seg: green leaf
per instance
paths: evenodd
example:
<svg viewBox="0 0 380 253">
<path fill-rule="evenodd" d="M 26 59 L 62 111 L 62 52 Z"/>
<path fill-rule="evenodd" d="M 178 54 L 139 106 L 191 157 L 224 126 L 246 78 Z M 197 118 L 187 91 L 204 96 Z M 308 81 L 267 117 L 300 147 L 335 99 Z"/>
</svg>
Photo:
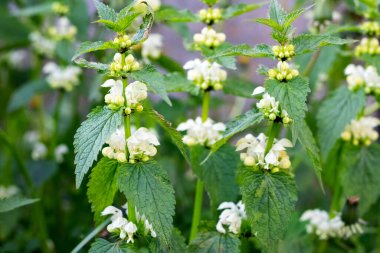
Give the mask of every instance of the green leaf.
<svg viewBox="0 0 380 253">
<path fill-rule="evenodd" d="M 189 93 L 193 95 L 198 95 L 199 93 L 199 87 L 198 87 L 181 74 L 177 72 L 173 72 L 175 73 L 169 73 L 164 76 L 165 82 L 166 91 L 169 92 L 185 92 Z"/>
<path fill-rule="evenodd" d="M 102 222 L 103 220 L 100 215 L 101 213 L 107 206 L 112 205 L 114 197 L 117 191 L 117 175 L 118 163 L 116 159 L 110 159 L 103 157 L 96 165 L 92 170 L 90 175 L 90 179 L 88 185 L 88 189 L 87 193 L 89 201 L 91 204 L 91 208 L 95 215 L 95 221 L 98 223 Z"/>
<path fill-rule="evenodd" d="M 219 0 L 201 0 L 201 1 L 210 6 L 211 6 L 217 3 Z"/>
<path fill-rule="evenodd" d="M 166 171 L 154 161 L 144 163 L 140 162 L 135 164 L 131 164 L 127 163 L 123 164 L 119 167 L 118 186 L 121 192 L 125 194 L 127 200 L 133 203 L 141 215 L 144 214 L 152 225 L 157 234 L 158 239 L 165 245 L 168 246 L 171 244 L 171 237 L 173 226 L 172 224 L 175 206 L 174 190 L 169 181 Z"/>
<path fill-rule="evenodd" d="M 187 253 L 240 253 L 240 241 L 238 237 L 230 233 L 226 234 L 222 234 L 217 232 L 208 232 L 206 233 L 202 233 L 198 234 L 196 238 L 192 241 L 188 248 Z"/>
<path fill-rule="evenodd" d="M 297 198 L 296 186 L 293 178 L 284 172 L 272 173 L 256 171 L 246 167 L 242 167 L 239 172 L 239 176 L 243 203 L 245 204 L 247 216 L 251 224 L 252 231 L 263 245 L 270 252 L 277 252 L 277 246 L 279 241 L 284 237 L 287 230 L 288 224 L 292 215 Z"/>
<path fill-rule="evenodd" d="M 112 8 L 97 0 L 95 0 L 95 5 L 100 19 L 103 20 L 108 20 L 114 22 L 116 21 L 117 15 L 115 11 Z"/>
<path fill-rule="evenodd" d="M 117 23 L 116 30 L 118 32 L 123 32 L 130 26 L 131 26 L 135 19 L 136 20 L 141 14 L 142 16 L 143 12 L 135 8 L 133 8 L 135 5 L 135 3 L 133 2 L 127 6 L 120 11 L 117 15 L 116 20 L 116 25 Z"/>
<path fill-rule="evenodd" d="M 336 142 L 340 137 L 345 128 L 345 126 L 351 122 L 351 120 L 356 118 L 365 105 L 366 99 L 364 90 L 359 90 L 355 92 L 350 91 L 347 87 L 344 86 L 334 91 L 331 96 L 326 99 L 322 104 L 317 115 L 318 135 L 323 159 L 327 158 L 328 154 Z"/>
<path fill-rule="evenodd" d="M 253 84 L 251 81 L 245 80 L 241 78 L 236 77 L 232 77 L 227 79 L 223 85 L 223 92 L 226 94 L 230 94 L 236 96 L 248 98 L 252 98 L 252 94 L 253 90 L 257 85 L 258 84 Z"/>
<path fill-rule="evenodd" d="M 360 58 L 364 61 L 369 65 L 371 65 L 375 66 L 378 72 L 380 72 L 380 55 L 372 55 L 364 54 L 366 55 L 362 55 Z"/>
<path fill-rule="evenodd" d="M 163 8 L 159 8 L 161 9 L 155 13 L 155 17 L 157 21 L 164 22 L 199 22 L 199 18 L 188 10 L 187 9 L 181 10 L 179 10 L 171 6 L 164 6 Z"/>
<path fill-rule="evenodd" d="M 87 53 L 101 50 L 112 49 L 117 49 L 111 40 L 106 42 L 101 41 L 93 42 L 87 41 L 82 43 L 81 43 L 79 47 L 76 51 L 71 60 L 73 61 L 81 55 Z"/>
<path fill-rule="evenodd" d="M 45 91 L 48 91 L 50 89 L 48 85 L 44 79 L 39 79 L 37 80 L 33 80 L 28 82 L 24 84 L 19 88 L 15 90 L 11 97 L 7 108 L 8 112 L 12 112 L 24 106 L 26 106 L 35 95 Z"/>
<path fill-rule="evenodd" d="M 149 34 L 154 22 L 154 16 L 152 11 L 150 7 L 149 6 L 147 14 L 143 17 L 143 19 L 142 23 L 132 38 L 132 44 L 134 45 L 139 44 L 139 43 L 144 41 L 148 38 Z"/>
<path fill-rule="evenodd" d="M 129 247 L 128 245 L 122 244 L 119 242 L 112 243 L 106 240 L 101 238 L 97 238 L 94 243 L 91 244 L 91 249 L 90 247 L 89 253 L 132 253 L 137 252 Z"/>
<path fill-rule="evenodd" d="M 166 91 L 165 82 L 164 76 L 159 72 L 151 65 L 145 65 L 141 70 L 134 72 L 131 73 L 131 76 L 136 80 L 145 83 L 148 87 L 148 89 L 154 93 L 158 94 L 167 104 L 171 106 L 171 102 Z"/>
<path fill-rule="evenodd" d="M 212 58 L 211 59 L 220 57 L 229 56 L 246 56 L 254 58 L 268 57 L 272 57 L 273 55 L 271 47 L 265 44 L 261 44 L 254 46 L 256 47 L 250 47 L 252 46 L 245 44 L 241 44 L 243 45 L 236 45 L 220 49 L 218 49 L 218 48 L 214 50 L 214 54 L 210 55 L 208 55 L 208 58 Z"/>
<path fill-rule="evenodd" d="M 17 208 L 34 203 L 40 200 L 38 199 L 29 199 L 24 197 L 18 196 L 12 196 L 12 197 L 1 199 L 0 200 L 0 213 L 11 211 Z"/>
<path fill-rule="evenodd" d="M 74 139 L 75 162 L 76 166 L 75 172 L 76 176 L 76 187 L 79 188 L 84 176 L 92 165 L 94 160 L 96 160 L 99 152 L 105 142 L 109 137 L 122 123 L 122 116 L 121 111 L 114 111 L 105 106 L 103 107 L 99 106 L 92 110 L 88 117 L 77 130 Z"/>
<path fill-rule="evenodd" d="M 268 92 L 271 96 L 275 97 L 276 101 L 279 101 L 281 108 L 286 110 L 291 118 L 293 119 L 293 124 L 300 124 L 305 116 L 305 112 L 307 109 L 306 101 L 307 99 L 307 95 L 310 91 L 309 85 L 307 80 L 301 77 L 297 77 L 287 82 L 279 82 L 278 80 L 270 79 L 265 80 L 265 87 Z M 293 131 L 292 138 L 295 143 L 297 139 L 297 132 Z"/>
<path fill-rule="evenodd" d="M 232 18 L 246 13 L 257 9 L 264 5 L 265 3 L 252 4 L 238 3 L 240 4 L 231 5 L 224 9 L 223 12 L 223 19 L 230 19 Z"/>
<path fill-rule="evenodd" d="M 155 58 L 149 57 L 149 60 L 154 64 L 158 65 L 163 68 L 169 72 L 179 72 L 180 74 L 184 74 L 185 72 L 181 64 L 172 58 L 165 55 L 161 53 L 159 57 L 157 58 Z"/>
<path fill-rule="evenodd" d="M 52 3 L 44 3 L 40 4 L 35 4 L 22 9 L 17 10 L 14 14 L 15 16 L 24 17 L 28 17 L 36 15 L 45 14 L 52 12 Z"/>
<path fill-rule="evenodd" d="M 110 65 L 96 62 L 90 62 L 82 58 L 80 58 L 75 60 L 74 59 L 74 63 L 81 67 L 87 68 L 94 69 L 101 73 L 106 72 L 109 70 L 109 66 Z"/>
<path fill-rule="evenodd" d="M 180 231 L 178 229 L 174 228 L 172 232 L 171 244 L 170 246 L 172 247 L 168 248 L 167 246 L 163 245 L 157 240 L 153 240 L 149 245 L 150 252 L 159 253 L 186 252 L 187 245 L 186 244 L 186 239 L 182 236 Z"/>
<path fill-rule="evenodd" d="M 275 21 L 271 19 L 265 18 L 257 18 L 253 20 L 256 22 L 264 25 L 265 25 L 272 28 L 272 29 L 277 30 L 282 30 L 282 26 L 281 26 Z"/>
<path fill-rule="evenodd" d="M 190 156 L 193 169 L 197 175 L 204 183 L 206 189 L 210 197 L 214 211 L 220 203 L 227 201 L 236 201 L 239 191 L 236 181 L 236 170 L 240 160 L 238 154 L 233 147 L 227 144 L 225 145 L 212 155 L 206 162 L 202 163 L 210 151 L 202 146 L 198 145 L 190 148 Z"/>
<path fill-rule="evenodd" d="M 230 56 L 221 56 L 219 57 L 213 57 L 213 60 L 220 64 L 221 65 L 227 68 L 235 70 L 236 68 L 236 61 L 234 57 Z M 201 49 L 202 55 L 204 55 L 206 57 L 212 56 L 216 54 L 216 52 L 223 51 L 231 47 L 232 45 L 228 43 L 223 43 L 223 44 L 214 49 L 211 49 L 205 46 L 202 46 Z"/>
<path fill-rule="evenodd" d="M 373 204 L 375 204 L 380 196 L 380 175 L 379 171 L 380 157 L 380 144 L 373 144 L 367 147 L 359 147 L 350 145 L 346 145 L 342 156 L 343 160 L 342 168 L 346 168 L 343 172 L 342 179 L 343 192 L 345 196 L 351 196 L 355 195 L 360 197 L 359 211 L 363 215 L 368 211 Z"/>
<path fill-rule="evenodd" d="M 277 0 L 271 0 L 271 2 L 269 8 L 269 18 L 274 21 L 281 25 L 283 25 L 285 18 L 286 14 L 285 12 Z"/>
</svg>

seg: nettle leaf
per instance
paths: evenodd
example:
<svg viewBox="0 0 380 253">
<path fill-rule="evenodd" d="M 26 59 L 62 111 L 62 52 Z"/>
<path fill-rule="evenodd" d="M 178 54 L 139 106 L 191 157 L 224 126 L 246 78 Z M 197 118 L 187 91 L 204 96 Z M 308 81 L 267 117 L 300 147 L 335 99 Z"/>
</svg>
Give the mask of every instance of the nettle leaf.
<svg viewBox="0 0 380 253">
<path fill-rule="evenodd" d="M 259 44 L 254 47 L 250 47 L 252 46 L 245 44 L 241 44 L 243 45 L 232 45 L 229 47 L 221 48 L 217 48 L 215 49 L 213 54 L 207 55 L 207 57 L 212 59 L 215 58 L 223 57 L 228 56 L 245 56 L 255 58 L 268 57 L 272 57 L 273 55 L 272 50 L 270 46 L 265 44 Z"/>
<path fill-rule="evenodd" d="M 225 145 L 212 155 L 206 162 L 202 163 L 209 153 L 210 150 L 200 145 L 194 146 L 190 148 L 190 156 L 193 169 L 197 175 L 204 183 L 206 189 L 210 197 L 212 206 L 216 209 L 219 204 L 226 201 L 236 201 L 239 191 L 236 181 L 236 170 L 240 160 L 238 154 L 233 147 L 227 144 Z"/>
<path fill-rule="evenodd" d="M 342 157 L 342 167 L 344 169 L 342 176 L 342 183 L 344 195 L 349 196 L 355 195 L 360 197 L 359 212 L 364 215 L 377 200 L 380 196 L 380 175 L 379 171 L 380 157 L 380 144 L 373 144 L 367 147 L 361 147 L 350 145 L 345 145 Z"/>
<path fill-rule="evenodd" d="M 171 242 L 172 242 L 170 249 L 166 246 L 161 244 L 159 240 L 152 240 L 150 244 L 149 245 L 150 252 L 159 253 L 183 252 L 186 252 L 187 245 L 186 244 L 186 239 L 182 236 L 180 231 L 176 228 L 174 228 L 172 234 Z"/>
<path fill-rule="evenodd" d="M 97 62 L 90 62 L 82 58 L 81 58 L 74 60 L 74 63 L 81 67 L 86 68 L 94 69 L 101 73 L 107 72 L 109 70 L 109 66 L 110 65 Z"/>
<path fill-rule="evenodd" d="M 197 15 L 194 15 L 193 13 L 186 9 L 182 10 L 179 10 L 171 6 L 164 6 L 160 8 L 160 10 L 155 13 L 155 16 L 156 20 L 163 22 L 198 22 L 200 21 Z"/>
<path fill-rule="evenodd" d="M 132 39 L 132 44 L 138 44 L 141 42 L 142 42 L 148 38 L 149 34 L 154 22 L 154 17 L 153 12 L 149 6 L 148 5 L 147 13 L 143 18 L 143 20 L 141 24 L 136 32 L 133 36 Z"/>
<path fill-rule="evenodd" d="M 208 57 L 212 56 L 214 61 L 227 68 L 235 70 L 236 68 L 236 60 L 234 57 L 226 55 L 227 56 L 222 56 L 214 57 L 214 55 L 218 53 L 215 52 L 222 52 L 233 46 L 234 45 L 232 45 L 228 43 L 224 43 L 217 47 L 218 48 L 211 49 L 205 46 L 202 46 L 201 48 L 201 52 L 203 56 Z"/>
<path fill-rule="evenodd" d="M 201 1 L 210 6 L 211 6 L 217 3 L 219 0 L 201 0 Z"/>
<path fill-rule="evenodd" d="M 169 73 L 164 76 L 165 82 L 166 91 L 169 92 L 185 92 L 189 93 L 193 95 L 198 95 L 200 90 L 197 86 L 190 81 L 183 75 L 177 72 L 173 72 L 175 73 Z"/>
<path fill-rule="evenodd" d="M 130 245 L 122 244 L 119 240 L 119 242 L 112 243 L 106 240 L 101 238 L 97 238 L 94 243 L 91 244 L 91 249 L 90 247 L 89 253 L 135 253 L 138 252 L 129 246 Z"/>
<path fill-rule="evenodd" d="M 251 224 L 252 231 L 263 245 L 270 252 L 277 252 L 278 242 L 284 237 L 297 200 L 297 192 L 294 179 L 289 174 L 281 172 L 275 173 L 271 173 L 256 171 L 246 167 L 242 167 L 239 171 L 239 177 L 243 203 L 245 204 L 247 216 Z"/>
<path fill-rule="evenodd" d="M 305 116 L 305 112 L 307 109 L 306 101 L 307 99 L 307 95 L 310 91 L 309 85 L 307 80 L 301 77 L 297 77 L 287 82 L 281 82 L 277 80 L 271 79 L 267 79 L 265 82 L 265 87 L 268 92 L 271 96 L 275 97 L 276 101 L 280 101 L 280 106 L 287 111 L 289 115 L 293 120 L 293 124 L 301 123 Z M 297 132 L 293 130 L 292 134 L 293 142 L 296 142 L 297 138 Z"/>
<path fill-rule="evenodd" d="M 378 72 L 380 72 L 380 56 L 378 55 L 373 55 L 365 54 L 360 57 L 360 58 L 369 65 L 371 65 L 375 66 Z"/>
<path fill-rule="evenodd" d="M 112 41 L 105 41 L 107 42 L 99 41 L 93 42 L 89 41 L 85 41 L 87 42 L 82 42 L 79 47 L 76 51 L 74 55 L 71 60 L 73 61 L 81 55 L 82 55 L 86 53 L 102 50 L 112 49 L 116 49 L 118 48 L 114 45 Z"/>
<path fill-rule="evenodd" d="M 302 34 L 292 39 L 290 43 L 294 45 L 295 46 L 295 50 L 297 55 L 311 52 L 319 48 L 320 47 L 322 47 L 330 45 L 340 45 L 349 44 L 355 42 L 355 40 L 349 39 L 344 39 L 331 35 L 322 35 L 306 34 Z"/>
<path fill-rule="evenodd" d="M 38 201 L 40 200 L 38 199 L 31 199 L 20 196 L 12 196 L 12 197 L 0 199 L 0 213 L 11 211 L 20 207 L 27 205 L 29 205 Z"/>
<path fill-rule="evenodd" d="M 244 14 L 257 9 L 264 5 L 265 3 L 252 4 L 238 3 L 240 4 L 231 5 L 224 9 L 223 12 L 222 17 L 223 15 L 223 19 L 230 19 L 237 16 Z"/>
<path fill-rule="evenodd" d="M 121 111 L 114 111 L 105 106 L 103 107 L 99 106 L 93 109 L 86 119 L 77 130 L 74 139 L 75 162 L 76 166 L 75 172 L 76 176 L 76 187 L 79 188 L 84 176 L 97 158 L 99 152 L 105 142 L 109 137 L 122 123 L 122 115 Z"/>
<path fill-rule="evenodd" d="M 345 126 L 351 122 L 351 120 L 356 118 L 365 105 L 366 99 L 364 90 L 359 90 L 355 92 L 350 91 L 347 87 L 343 86 L 333 92 L 331 96 L 326 99 L 322 104 L 317 115 L 318 135 L 323 159 L 326 159 L 330 151 L 336 142 L 340 137 L 345 128 Z"/>
<path fill-rule="evenodd" d="M 206 233 L 201 233 L 197 235 L 191 243 L 188 248 L 187 253 L 240 253 L 240 241 L 238 237 L 230 233 L 223 234 L 216 232 L 208 232 Z"/>
<path fill-rule="evenodd" d="M 148 87 L 148 89 L 154 93 L 159 95 L 167 104 L 171 106 L 171 102 L 166 91 L 165 82 L 164 76 L 159 72 L 151 65 L 145 65 L 141 70 L 134 72 L 131 73 L 131 76 L 136 80 L 145 83 Z"/>
<path fill-rule="evenodd" d="M 269 18 L 274 21 L 278 23 L 279 24 L 283 24 L 283 23 L 285 19 L 286 13 L 281 6 L 277 0 L 271 0 L 271 2 L 269 8 Z"/>
<path fill-rule="evenodd" d="M 280 25 L 274 20 L 267 18 L 257 18 L 253 20 L 256 22 L 264 25 L 265 25 L 275 30 L 281 30 L 282 28 L 282 26 Z"/>
<path fill-rule="evenodd" d="M 88 189 L 87 193 L 92 210 L 95 214 L 95 222 L 99 223 L 104 220 L 100 215 L 101 213 L 107 206 L 112 205 L 114 197 L 117 191 L 117 171 L 119 163 L 116 159 L 110 159 L 103 157 L 92 170 L 90 175 L 90 179 L 88 185 Z"/>
<path fill-rule="evenodd" d="M 105 4 L 100 1 L 96 0 L 95 1 L 95 5 L 100 19 L 103 20 L 108 20 L 114 22 L 116 21 L 117 16 L 116 12 L 112 8 Z"/>
<path fill-rule="evenodd" d="M 251 82 L 252 81 L 245 80 L 241 78 L 235 77 L 231 77 L 226 80 L 223 85 L 223 92 L 226 94 L 231 94 L 231 95 L 243 97 L 248 98 L 252 98 L 252 94 L 254 87 L 258 86 L 258 85 Z"/>
<path fill-rule="evenodd" d="M 164 245 L 169 246 L 171 243 L 171 238 L 173 226 L 172 224 L 175 206 L 174 190 L 169 181 L 166 171 L 154 161 L 144 162 L 140 162 L 133 164 L 126 163 L 121 165 L 119 168 L 118 179 L 118 186 L 121 192 L 126 196 L 127 200 L 133 203 L 141 215 L 144 214 L 149 221 L 153 225 L 153 229 L 157 232 L 157 237 Z"/>
</svg>

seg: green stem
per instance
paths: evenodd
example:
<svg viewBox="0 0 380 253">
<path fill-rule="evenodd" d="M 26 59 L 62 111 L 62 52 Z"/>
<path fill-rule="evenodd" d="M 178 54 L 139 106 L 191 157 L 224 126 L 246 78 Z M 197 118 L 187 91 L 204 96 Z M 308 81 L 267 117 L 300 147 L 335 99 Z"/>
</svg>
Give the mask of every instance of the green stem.
<svg viewBox="0 0 380 253">
<path fill-rule="evenodd" d="M 329 213 L 331 215 L 336 211 L 340 209 L 340 203 L 342 195 L 342 189 L 339 179 L 340 164 L 342 151 L 343 149 L 343 144 L 341 143 L 339 143 L 339 147 L 337 153 L 335 165 L 334 167 L 335 167 L 334 181 L 335 183 L 333 191 L 333 198 L 331 204 Z"/>
<path fill-rule="evenodd" d="M 321 240 L 317 251 L 315 252 L 320 253 L 324 253 L 326 249 L 327 245 L 327 240 L 322 240 L 322 242 Z"/>
<path fill-rule="evenodd" d="M 278 135 L 281 129 L 281 124 L 273 122 L 272 122 L 270 126 L 269 125 L 268 134 L 268 138 L 265 151 L 265 155 L 269 152 L 273 145 L 274 141 L 274 140 Z"/>
<path fill-rule="evenodd" d="M 370 115 L 375 112 L 380 108 L 380 104 L 376 102 L 375 103 L 371 105 L 366 108 L 364 113 L 366 117 L 367 116 Z"/>
<path fill-rule="evenodd" d="M 54 150 L 58 142 L 59 132 L 59 126 L 60 112 L 62 108 L 62 104 L 64 96 L 64 92 L 60 90 L 58 93 L 57 101 L 55 106 L 53 118 L 54 122 L 53 138 L 52 139 L 50 150 L 52 157 L 54 157 Z"/>
<path fill-rule="evenodd" d="M 319 48 L 312 56 L 310 60 L 303 73 L 303 76 L 308 76 L 312 71 L 315 65 L 316 64 L 321 52 L 321 51 Z"/>
<path fill-rule="evenodd" d="M 207 92 L 207 90 L 204 94 L 203 98 L 202 107 L 202 121 L 205 122 L 207 120 L 208 116 L 209 107 L 210 99 L 210 92 Z"/>
</svg>

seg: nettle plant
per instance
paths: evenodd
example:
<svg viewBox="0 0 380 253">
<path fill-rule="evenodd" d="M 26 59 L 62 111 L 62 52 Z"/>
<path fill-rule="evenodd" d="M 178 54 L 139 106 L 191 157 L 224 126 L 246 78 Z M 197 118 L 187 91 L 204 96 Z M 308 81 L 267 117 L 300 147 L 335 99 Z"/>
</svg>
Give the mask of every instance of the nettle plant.
<svg viewBox="0 0 380 253">
<path fill-rule="evenodd" d="M 162 74 L 149 64 L 142 64 L 134 54 L 148 37 L 155 15 L 146 1 L 133 2 L 118 12 L 96 0 L 99 22 L 116 34 L 111 41 L 83 42 L 72 59 L 80 66 L 94 69 L 106 75 L 107 79 L 101 86 L 110 89 L 104 98 L 106 105 L 95 107 L 74 135 L 76 187 L 80 187 L 83 177 L 91 170 L 87 193 L 98 225 L 102 228 L 108 225 L 109 239 L 98 239 L 92 244 L 90 252 L 136 252 L 142 249 L 154 252 L 179 252 L 187 250 L 183 238 L 173 226 L 175 203 L 174 190 L 169 181 L 167 173 L 154 158 L 159 149 L 160 139 L 154 130 L 141 126 L 141 119 L 153 120 L 160 125 L 171 138 L 197 177 L 196 190 L 188 252 L 239 252 L 245 248 L 248 241 L 254 240 L 262 250 L 277 253 L 279 242 L 284 238 L 297 201 L 297 192 L 289 149 L 300 142 L 309 157 L 322 188 L 322 165 L 329 167 L 330 179 L 337 182 L 330 214 L 319 210 L 308 210 L 300 219 L 309 223 L 306 230 L 323 240 L 333 237 L 347 238 L 362 232 L 363 221 L 355 214 L 359 201 L 356 197 L 349 198 L 343 210 L 343 194 L 360 196 L 360 208 L 364 212 L 378 197 L 368 198 L 359 187 L 360 183 L 373 182 L 375 164 L 378 147 L 374 142 L 378 137 L 374 127 L 379 124 L 378 119 L 367 116 L 377 109 L 378 103 L 365 109 L 366 94 L 378 96 L 377 66 L 364 68 L 350 65 L 345 70 L 349 87 L 338 88 L 321 106 L 318 114 L 319 146 L 305 119 L 308 95 L 310 91 L 308 79 L 322 46 L 352 44 L 354 40 L 338 38 L 339 29 L 321 33 L 296 35 L 292 24 L 305 10 L 299 9 L 286 13 L 276 0 L 270 1 L 268 18 L 258 18 L 254 21 L 272 28 L 273 45 L 232 45 L 226 42 L 229 38 L 214 25 L 262 6 L 262 4 L 239 4 L 226 7 L 218 6 L 216 0 L 203 0 L 207 7 L 194 14 L 187 10 L 177 10 L 171 7 L 164 7 L 155 14 L 162 23 L 201 22 L 206 26 L 192 36 L 185 35 L 186 49 L 201 51 L 202 57 L 187 62 L 184 66 L 186 77 L 181 73 Z M 258 73 L 266 76 L 263 85 L 250 90 L 248 96 L 257 99 L 252 109 L 238 116 L 225 124 L 212 120 L 209 116 L 211 94 L 219 90 L 227 94 L 238 94 L 242 89 L 228 82 L 227 69 L 236 69 L 235 56 L 273 59 L 274 67 L 259 66 Z M 171 104 L 167 92 L 185 92 L 202 97 L 201 115 L 178 125 L 176 129 L 149 105 L 148 91 L 159 95 L 167 104 Z M 360 29 L 370 38 L 363 39 L 355 51 L 358 56 L 377 63 L 379 26 L 377 22 L 364 22 Z M 115 50 L 114 58 L 108 63 L 91 62 L 78 57 L 83 54 L 106 49 Z M 219 218 L 201 223 L 204 189 L 209 194 L 211 213 L 217 216 L 220 210 Z M 227 142 L 238 133 L 261 124 L 268 129 L 256 135 L 249 133 L 232 145 Z M 310 62 L 301 72 L 292 61 L 295 57 L 314 52 Z M 362 167 L 363 177 L 353 176 L 356 167 Z M 325 222 L 326 227 L 319 224 L 320 219 Z M 367 190 L 374 190 L 370 183 Z M 341 179 L 340 172 L 346 175 Z M 180 132 L 187 132 L 183 137 Z M 101 150 L 101 158 L 97 161 Z"/>
</svg>

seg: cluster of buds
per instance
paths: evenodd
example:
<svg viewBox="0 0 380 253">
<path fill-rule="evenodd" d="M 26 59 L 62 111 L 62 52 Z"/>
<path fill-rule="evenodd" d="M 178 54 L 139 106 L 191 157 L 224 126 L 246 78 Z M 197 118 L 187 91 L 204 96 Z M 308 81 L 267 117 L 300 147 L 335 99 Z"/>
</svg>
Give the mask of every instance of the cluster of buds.
<svg viewBox="0 0 380 253">
<path fill-rule="evenodd" d="M 270 79 L 275 79 L 281 82 L 286 82 L 291 80 L 299 75 L 299 74 L 298 70 L 294 69 L 292 69 L 288 63 L 284 61 L 279 61 L 277 65 L 277 68 L 270 69 L 268 72 L 268 75 Z"/>
<path fill-rule="evenodd" d="M 260 86 L 253 91 L 252 95 L 260 98 L 259 102 L 255 104 L 257 107 L 267 120 L 268 119 L 277 122 L 281 122 L 285 125 L 292 123 L 292 119 L 289 116 L 286 110 L 282 109 L 281 108 L 278 101 L 276 101 L 274 97 L 270 96 L 270 94 L 266 92 L 265 88 Z"/>
<path fill-rule="evenodd" d="M 76 34 L 77 34 L 77 28 L 71 24 L 71 23 L 67 17 L 59 17 L 57 21 L 55 26 L 52 26 L 48 28 L 48 33 L 51 38 L 56 41 L 67 40 L 72 40 L 74 39 Z"/>
<path fill-rule="evenodd" d="M 57 14 L 62 15 L 66 15 L 69 11 L 69 7 L 67 5 L 63 4 L 60 2 L 54 2 L 52 5 L 52 11 Z"/>
<path fill-rule="evenodd" d="M 211 25 L 219 22 L 222 18 L 222 10 L 218 8 L 209 8 L 207 9 L 201 9 L 199 12 L 199 17 L 201 21 L 208 25 Z"/>
<path fill-rule="evenodd" d="M 374 37 L 380 36 L 380 24 L 378 22 L 372 21 L 368 21 L 361 24 L 361 29 L 367 36 Z"/>
<path fill-rule="evenodd" d="M 147 93 L 147 87 L 144 83 L 137 81 L 135 81 L 127 86 L 125 89 L 125 95 L 127 102 L 127 108 L 126 106 L 125 112 L 127 115 L 132 113 L 134 110 L 138 112 L 142 112 L 143 111 L 143 107 L 141 103 L 141 101 L 142 101 L 147 98 L 148 94 Z"/>
<path fill-rule="evenodd" d="M 124 106 L 124 104 L 125 100 L 123 96 L 123 84 L 121 80 L 108 79 L 108 80 L 101 85 L 101 86 L 106 88 L 110 88 L 109 92 L 105 95 L 105 102 L 108 106 L 110 109 L 115 110 L 119 109 L 120 107 Z"/>
<path fill-rule="evenodd" d="M 244 165 L 248 167 L 252 167 L 259 170 L 267 170 L 273 173 L 279 172 L 280 170 L 289 169 L 291 165 L 289 157 L 285 149 L 294 145 L 287 139 L 274 140 L 273 145 L 267 153 L 265 153 L 266 147 L 268 144 L 268 139 L 266 135 L 262 133 L 256 137 L 251 134 L 247 134 L 244 138 L 242 138 L 237 142 L 236 147 L 236 151 L 245 151 L 240 154 L 240 158 Z"/>
<path fill-rule="evenodd" d="M 356 46 L 355 51 L 355 55 L 358 56 L 365 54 L 373 55 L 380 54 L 380 49 L 379 40 L 376 38 L 363 38 L 358 46 Z"/>
<path fill-rule="evenodd" d="M 124 50 L 132 45 L 132 41 L 130 37 L 128 35 L 124 34 L 119 34 L 114 38 L 113 43 L 114 45 Z"/>
<path fill-rule="evenodd" d="M 138 61 L 136 60 L 132 54 L 128 54 L 124 59 L 123 55 L 117 52 L 114 56 L 113 61 L 110 65 L 110 74 L 113 76 L 122 76 L 124 73 L 136 71 L 140 69 L 140 65 Z"/>
<path fill-rule="evenodd" d="M 346 142 L 350 142 L 354 145 L 363 145 L 367 146 L 378 139 L 378 134 L 375 128 L 380 125 L 380 120 L 374 117 L 363 117 L 363 118 L 356 120 L 352 120 L 350 124 L 346 126 L 345 131 L 341 134 L 341 138 Z"/>
<path fill-rule="evenodd" d="M 277 45 L 272 47 L 272 51 L 275 57 L 280 61 L 284 61 L 291 60 L 295 55 L 295 49 L 294 45 L 290 44 L 286 45 Z"/>
<path fill-rule="evenodd" d="M 206 27 L 202 29 L 201 33 L 198 33 L 194 34 L 193 38 L 195 45 L 200 46 L 206 46 L 210 48 L 214 48 L 217 47 L 225 41 L 226 37 L 227 36 L 223 33 L 218 33 L 213 29 L 209 27 Z"/>
</svg>

